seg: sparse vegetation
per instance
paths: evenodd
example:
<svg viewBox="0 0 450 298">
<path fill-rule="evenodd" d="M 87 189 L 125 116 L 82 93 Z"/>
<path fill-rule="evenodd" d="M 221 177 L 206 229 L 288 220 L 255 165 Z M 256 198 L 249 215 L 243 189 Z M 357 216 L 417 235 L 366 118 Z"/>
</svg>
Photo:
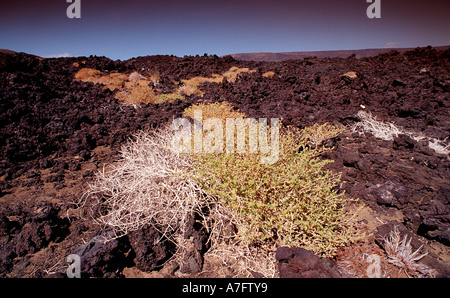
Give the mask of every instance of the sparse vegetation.
<svg viewBox="0 0 450 298">
<path fill-rule="evenodd" d="M 275 72 L 273 71 L 268 71 L 262 74 L 262 76 L 266 78 L 270 78 L 274 76 L 275 74 Z"/>
<path fill-rule="evenodd" d="M 183 235 L 187 219 L 197 214 L 208 231 L 210 248 L 206 255 L 222 261 L 237 276 L 251 277 L 253 271 L 270 278 L 275 276 L 274 253 L 275 247 L 283 245 L 304 247 L 324 256 L 332 256 L 338 248 L 346 244 L 354 238 L 350 215 L 345 209 L 346 200 L 335 189 L 339 179 L 335 173 L 321 169 L 330 161 L 320 161 L 316 155 L 325 149 L 318 144 L 314 150 L 305 145 L 312 140 L 334 137 L 339 131 L 328 123 L 301 131 L 293 128 L 283 128 L 280 138 L 282 148 L 279 161 L 272 165 L 260 164 L 260 153 L 226 154 L 179 154 L 169 146 L 174 134 L 168 126 L 155 132 L 140 132 L 122 148 L 122 158 L 109 169 L 99 172 L 83 200 L 96 200 L 91 216 L 100 224 L 112 228 L 118 236 L 138 229 L 150 223 L 177 245 L 176 259 L 186 252 Z M 246 116 L 226 102 L 208 104 L 198 104 L 185 110 L 183 116 L 193 116 L 194 109 L 201 109 L 205 119 L 212 116 L 221 119 Z"/>
<path fill-rule="evenodd" d="M 301 138 L 302 142 L 304 142 L 313 145 L 314 147 L 322 145 L 324 141 L 331 139 L 337 136 L 343 132 L 343 129 L 332 125 L 328 123 L 321 124 L 315 123 L 314 125 L 307 127 L 302 130 Z"/>
<path fill-rule="evenodd" d="M 96 83 L 97 82 L 96 80 L 100 77 L 102 73 L 101 71 L 89 68 L 82 68 L 75 74 L 74 78 L 75 80 L 79 80 L 85 82 L 92 82 Z"/>
<path fill-rule="evenodd" d="M 260 154 L 225 154 L 199 154 L 193 156 L 194 162 L 191 176 L 201 187 L 207 193 L 218 198 L 219 202 L 231 210 L 235 220 L 238 224 L 238 237 L 244 241 L 260 245 L 270 246 L 275 245 L 302 246 L 312 250 L 317 253 L 329 256 L 334 254 L 337 248 L 349 242 L 352 237 L 349 221 L 350 215 L 344 210 L 345 200 L 342 194 L 338 194 L 335 189 L 339 179 L 335 173 L 321 169 L 329 162 L 317 160 L 318 149 L 308 149 L 297 136 L 303 132 L 291 129 L 283 129 L 280 137 L 281 149 L 279 161 L 272 165 L 265 165 L 260 163 Z"/>
<path fill-rule="evenodd" d="M 255 72 L 255 70 L 251 70 L 248 68 L 239 68 L 235 66 L 232 66 L 227 72 L 223 73 L 223 77 L 229 82 L 233 82 L 237 79 L 240 74 L 245 73 L 251 73 Z"/>
<path fill-rule="evenodd" d="M 178 94 L 172 93 L 167 94 L 163 93 L 156 95 L 157 101 L 157 103 L 168 102 L 172 102 L 176 100 L 183 100 L 184 98 L 184 97 Z"/>
<path fill-rule="evenodd" d="M 194 118 L 194 110 L 201 110 L 203 119 L 213 118 L 217 118 L 222 120 L 224 125 L 226 118 L 244 118 L 245 114 L 234 109 L 234 107 L 229 103 L 225 101 L 222 102 L 218 102 L 205 104 L 203 103 L 192 105 L 183 111 L 183 117 L 189 117 Z"/>
<path fill-rule="evenodd" d="M 376 137 L 385 140 L 392 140 L 400 134 L 402 133 L 402 130 L 400 129 L 392 123 L 385 123 L 381 121 L 377 120 L 377 118 L 370 113 L 363 111 L 358 111 L 357 116 L 361 121 L 352 126 L 352 130 L 356 132 L 368 132 L 372 133 Z"/>
<path fill-rule="evenodd" d="M 159 103 L 151 87 L 147 86 L 141 86 L 137 85 L 127 90 L 117 92 L 115 96 L 116 98 L 125 103 L 137 104 L 142 103 Z"/>
<path fill-rule="evenodd" d="M 212 77 L 195 77 L 185 80 L 180 81 L 184 84 L 177 89 L 178 94 L 183 94 L 188 96 L 195 95 L 201 95 L 204 93 L 198 87 L 203 84 L 208 82 L 213 83 L 221 83 L 224 79 L 229 82 L 234 82 L 238 77 L 242 73 L 251 72 L 255 72 L 255 70 L 249 70 L 249 68 L 239 68 L 233 65 L 229 70 L 225 72 L 221 75 L 217 74 L 213 74 Z"/>
<path fill-rule="evenodd" d="M 396 226 L 394 228 L 384 239 L 384 246 L 390 263 L 398 267 L 402 270 L 409 276 L 409 274 L 417 276 L 417 275 L 424 276 L 433 276 L 434 272 L 424 264 L 416 263 L 428 254 L 419 254 L 423 246 L 424 245 L 420 246 L 417 250 L 413 251 L 411 244 L 412 237 L 408 241 L 407 234 L 402 239 L 398 230 Z"/>
<path fill-rule="evenodd" d="M 325 255 L 332 255 L 340 245 L 344 244 L 351 239 L 346 221 L 350 218 L 344 210 L 344 198 L 334 190 L 340 179 L 332 172 L 321 169 L 330 161 L 320 161 L 317 157 L 318 153 L 328 149 L 321 146 L 324 141 L 340 134 L 343 130 L 326 123 L 322 125 L 317 124 L 302 130 L 283 127 L 280 138 L 280 157 L 277 163 L 270 165 L 261 164 L 260 159 L 263 153 L 249 153 L 248 148 L 245 154 L 228 154 L 224 153 L 206 154 L 196 154 L 192 156 L 194 161 L 191 177 L 198 182 L 205 192 L 219 199 L 222 204 L 231 210 L 238 224 L 239 236 L 242 240 L 260 245 L 276 244 L 283 245 L 299 245 Z M 240 118 L 246 115 L 234 110 L 230 104 L 223 102 L 219 103 L 194 105 L 185 110 L 184 116 L 193 117 L 194 111 L 200 109 L 204 119 L 212 117 L 219 118 L 225 123 L 225 118 Z M 313 143 L 314 149 L 307 145 Z"/>
<path fill-rule="evenodd" d="M 79 81 L 90 82 L 97 84 L 100 84 L 112 91 L 117 90 L 115 97 L 123 103 L 134 104 L 148 103 L 153 104 L 159 104 L 167 101 L 171 102 L 180 99 L 184 99 L 184 97 L 177 93 L 163 94 L 157 94 L 154 89 L 149 85 L 153 84 L 155 85 L 159 83 L 159 72 L 153 71 L 151 74 L 149 79 L 137 72 L 133 72 L 129 75 L 122 73 L 115 73 L 105 74 L 100 71 L 88 68 L 82 68 L 75 74 L 74 79 Z"/>
<path fill-rule="evenodd" d="M 362 133 L 367 132 L 371 133 L 376 137 L 385 140 L 392 140 L 402 134 L 404 134 L 410 137 L 416 141 L 425 140 L 428 142 L 428 146 L 432 149 L 437 153 L 449 156 L 450 154 L 450 143 L 448 142 L 448 138 L 443 141 L 433 138 L 428 137 L 422 134 L 418 134 L 412 131 L 408 131 L 403 128 L 398 126 L 393 123 L 380 121 L 374 116 L 370 112 L 360 111 L 357 113 L 357 117 L 362 121 L 357 123 L 352 126 L 352 131 Z"/>
<path fill-rule="evenodd" d="M 199 189 L 192 180 L 182 178 L 180 174 L 191 166 L 190 159 L 171 150 L 170 141 L 173 135 L 168 127 L 151 132 L 138 132 L 135 137 L 122 147 L 120 159 L 109 169 L 98 172 L 95 180 L 90 186 L 89 191 L 85 193 L 83 200 L 94 200 L 99 207 L 91 211 L 92 218 L 101 225 L 110 227 L 120 236 L 139 229 L 150 223 L 154 226 L 168 238 L 173 240 L 175 235 L 180 232 L 182 234 L 188 216 L 200 211 L 202 203 L 198 195 Z"/>
</svg>

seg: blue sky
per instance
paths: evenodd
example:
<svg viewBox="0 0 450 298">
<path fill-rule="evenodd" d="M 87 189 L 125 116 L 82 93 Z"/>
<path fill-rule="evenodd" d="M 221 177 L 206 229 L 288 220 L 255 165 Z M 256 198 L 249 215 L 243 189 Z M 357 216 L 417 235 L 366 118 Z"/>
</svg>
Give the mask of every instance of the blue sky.
<svg viewBox="0 0 450 298">
<path fill-rule="evenodd" d="M 0 48 L 29 53 L 45 57 L 52 56 L 84 56 L 95 55 L 124 60 L 139 56 L 162 54 L 181 56 L 207 53 L 221 55 L 246 52 L 275 52 L 332 50 L 398 47 L 437 46 L 450 44 L 450 0 L 415 1 L 411 0 L 381 0 L 381 19 L 368 19 L 366 9 L 370 4 L 363 0 L 220 0 L 152 0 L 148 1 L 138 0 L 123 1 L 111 0 L 81 0 L 81 19 L 69 19 L 66 15 L 66 9 L 70 4 L 63 0 L 18 0 L 10 1 L 0 0 Z"/>
</svg>

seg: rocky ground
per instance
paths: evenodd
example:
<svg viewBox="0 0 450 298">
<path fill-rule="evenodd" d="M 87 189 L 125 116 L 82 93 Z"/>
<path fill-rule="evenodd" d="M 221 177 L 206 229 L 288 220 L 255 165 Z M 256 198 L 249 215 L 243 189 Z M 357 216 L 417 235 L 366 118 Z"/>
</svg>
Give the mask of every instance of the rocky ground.
<svg viewBox="0 0 450 298">
<path fill-rule="evenodd" d="M 64 277 L 67 266 L 66 257 L 74 252 L 82 256 L 82 271 L 84 276 L 112 277 L 123 276 L 176 276 L 181 272 L 186 276 L 211 276 L 201 271 L 212 264 L 201 256 L 207 251 L 206 238 L 193 223 L 190 236 L 194 238 L 193 253 L 186 257 L 186 266 L 177 266 L 167 262 L 176 250 L 169 240 L 154 244 L 161 235 L 156 229 L 149 227 L 104 244 L 94 241 L 96 237 L 110 233 L 92 222 L 84 211 L 76 205 L 97 170 L 117 159 L 121 146 L 136 130 L 153 128 L 181 115 L 184 109 L 194 103 L 226 100 L 250 117 L 259 118 L 282 118 L 284 124 L 305 127 L 317 123 L 329 122 L 346 128 L 344 133 L 330 141 L 335 150 L 325 152 L 323 158 L 335 160 L 328 167 L 343 174 L 341 188 L 350 197 L 360 200 L 350 208 L 360 209 L 357 217 L 359 228 L 368 233 L 365 238 L 343 250 L 334 260 L 323 260 L 302 249 L 279 249 L 276 259 L 281 277 L 341 276 L 364 277 L 372 263 L 368 257 L 375 254 L 381 256 L 381 277 L 404 277 L 408 274 L 388 262 L 382 238 L 396 226 L 402 235 L 408 235 L 414 248 L 429 254 L 419 261 L 434 270 L 434 276 L 449 276 L 450 210 L 450 162 L 448 154 L 429 148 L 427 140 L 415 140 L 412 135 L 419 134 L 438 141 L 443 147 L 448 146 L 450 133 L 449 97 L 450 85 L 450 50 L 440 51 L 430 48 L 422 48 L 400 54 L 394 51 L 369 58 L 311 58 L 281 62 L 246 62 L 227 57 L 208 56 L 198 57 L 148 56 L 117 62 L 103 57 L 45 59 L 21 53 L 0 53 L 0 277 Z M 81 65 L 108 73 L 120 72 L 128 74 L 137 71 L 144 76 L 157 71 L 160 77 L 158 88 L 165 93 L 174 92 L 180 80 L 226 72 L 233 66 L 246 67 L 256 71 L 241 74 L 234 82 L 208 83 L 201 86 L 202 95 L 194 95 L 161 104 L 124 105 L 114 98 L 114 92 L 92 83 L 73 80 Z M 352 131 L 351 127 L 362 120 L 356 115 L 361 110 L 372 113 L 379 120 L 392 123 L 408 132 L 384 141 L 368 132 Z"/>
</svg>

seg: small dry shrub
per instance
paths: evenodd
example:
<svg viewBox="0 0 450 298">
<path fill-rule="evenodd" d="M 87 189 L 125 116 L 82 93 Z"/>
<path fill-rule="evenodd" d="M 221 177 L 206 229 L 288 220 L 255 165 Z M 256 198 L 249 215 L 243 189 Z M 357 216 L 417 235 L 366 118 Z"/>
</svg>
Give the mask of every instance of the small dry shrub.
<svg viewBox="0 0 450 298">
<path fill-rule="evenodd" d="M 223 77 L 229 82 L 233 82 L 237 79 L 240 74 L 249 72 L 251 73 L 256 71 L 254 70 L 249 70 L 249 68 L 239 68 L 235 66 L 232 66 L 227 72 L 223 73 Z"/>
<path fill-rule="evenodd" d="M 135 104 L 146 103 L 156 103 L 157 99 L 154 92 L 152 88 L 148 86 L 142 86 L 136 85 L 132 88 L 127 90 L 117 92 L 115 96 L 116 98 L 125 103 Z"/>
<path fill-rule="evenodd" d="M 241 73 L 250 72 L 255 72 L 255 70 L 250 70 L 247 68 L 240 68 L 233 66 L 227 71 L 220 75 L 218 74 L 213 74 L 212 77 L 195 77 L 186 80 L 184 79 L 180 81 L 184 84 L 177 89 L 178 94 L 183 94 L 188 96 L 195 95 L 202 95 L 203 93 L 199 88 L 199 86 L 205 83 L 221 83 L 224 79 L 230 82 L 234 82 L 238 77 Z"/>
<path fill-rule="evenodd" d="M 353 132 L 357 132 L 361 134 L 367 132 L 371 133 L 377 138 L 390 141 L 402 134 L 404 134 L 410 137 L 416 141 L 424 140 L 428 142 L 428 146 L 436 152 L 436 153 L 446 155 L 449 159 L 450 151 L 450 144 L 448 138 L 441 140 L 434 138 L 429 137 L 421 133 L 417 133 L 413 131 L 409 131 L 393 123 L 389 122 L 384 122 L 379 120 L 373 115 L 369 112 L 367 112 L 360 110 L 362 111 L 358 111 L 357 116 L 361 121 L 354 124 L 351 128 Z"/>
<path fill-rule="evenodd" d="M 98 172 L 89 190 L 83 197 L 84 201 L 91 200 L 95 202 L 91 211 L 92 218 L 101 225 L 111 227 L 118 236 L 140 229 L 146 225 L 151 224 L 159 230 L 168 238 L 173 240 L 173 236 L 184 231 L 188 217 L 196 213 L 201 213 L 203 202 L 198 196 L 199 192 L 198 186 L 192 181 L 181 175 L 192 166 L 190 159 L 172 150 L 170 143 L 173 132 L 167 127 L 151 132 L 139 132 L 127 143 L 122 147 L 120 159 L 112 165 L 110 169 Z"/>
<path fill-rule="evenodd" d="M 403 133 L 402 129 L 401 129 L 392 123 L 387 123 L 380 121 L 374 116 L 370 112 L 360 111 L 357 113 L 357 117 L 362 121 L 357 123 L 352 126 L 352 131 L 357 132 L 363 133 L 364 132 L 368 132 L 372 133 L 376 137 L 385 140 L 392 140 L 399 135 Z"/>
<path fill-rule="evenodd" d="M 181 94 L 182 95 L 190 96 L 194 95 L 198 96 L 203 94 L 203 92 L 199 89 L 197 84 L 191 81 L 184 81 L 182 86 L 181 86 L 177 89 L 177 93 Z"/>
<path fill-rule="evenodd" d="M 262 76 L 266 78 L 270 78 L 274 76 L 275 74 L 275 72 L 273 71 L 268 71 L 262 74 Z"/>
<path fill-rule="evenodd" d="M 314 147 L 322 145 L 324 141 L 331 139 L 336 137 L 344 131 L 343 129 L 330 124 L 329 123 L 325 123 L 321 125 L 316 122 L 314 125 L 307 127 L 302 130 L 301 138 L 301 142 L 304 142 L 313 145 Z"/>
<path fill-rule="evenodd" d="M 105 74 L 100 71 L 88 68 L 82 68 L 74 75 L 74 80 L 89 82 L 96 84 L 100 84 L 112 91 L 117 90 L 115 97 L 123 103 L 134 104 L 148 103 L 155 104 L 163 103 L 167 101 L 171 102 L 180 99 L 184 99 L 184 97 L 177 93 L 163 94 L 155 94 L 154 89 L 150 85 L 151 83 L 155 84 L 159 83 L 159 72 L 151 72 L 150 80 L 137 72 L 133 72 L 128 75 L 120 72 L 115 73 Z"/>
<path fill-rule="evenodd" d="M 150 80 L 155 84 L 153 85 L 158 85 L 160 80 L 160 75 L 159 71 L 153 70 L 155 71 L 150 72 L 149 76 Z"/>
<path fill-rule="evenodd" d="M 183 111 L 183 117 L 189 117 L 194 118 L 194 111 L 198 110 L 202 110 L 202 118 L 205 120 L 209 118 L 216 118 L 221 119 L 224 125 L 226 118 L 243 118 L 247 116 L 243 113 L 235 110 L 233 106 L 227 101 L 221 101 L 223 102 L 205 103 L 201 103 L 192 105 Z"/>
<path fill-rule="evenodd" d="M 433 277 L 435 273 L 432 269 L 428 268 L 425 264 L 416 263 L 428 254 L 419 254 L 419 253 L 423 246 L 421 246 L 416 250 L 414 252 L 411 243 L 412 238 L 408 239 L 406 234 L 402 239 L 396 225 L 393 230 L 384 238 L 384 247 L 388 257 L 389 262 L 400 268 L 400 270 L 404 270 L 407 275 L 422 276 L 429 276 Z"/>
<path fill-rule="evenodd" d="M 75 74 L 74 79 L 77 80 L 85 82 L 90 82 L 97 83 L 98 78 L 102 75 L 102 72 L 101 71 L 89 68 L 82 68 Z"/>
<path fill-rule="evenodd" d="M 128 80 L 131 82 L 137 82 L 141 80 L 144 80 L 145 78 L 144 76 L 135 71 L 133 72 L 129 75 Z"/>
</svg>

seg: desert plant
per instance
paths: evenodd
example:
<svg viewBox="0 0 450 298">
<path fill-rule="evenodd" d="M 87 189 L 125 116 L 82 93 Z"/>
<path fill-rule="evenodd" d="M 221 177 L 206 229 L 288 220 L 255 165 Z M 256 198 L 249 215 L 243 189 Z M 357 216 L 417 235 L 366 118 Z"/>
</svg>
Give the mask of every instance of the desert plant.
<svg viewBox="0 0 450 298">
<path fill-rule="evenodd" d="M 203 149 L 209 152 L 214 151 L 223 152 L 228 150 L 233 152 L 237 146 L 237 151 L 244 150 L 248 151 L 250 144 L 249 140 L 251 128 L 252 132 L 252 143 L 254 150 L 257 150 L 258 135 L 258 122 L 254 119 L 246 118 L 244 114 L 233 107 L 230 103 L 223 101 L 224 102 L 205 103 L 201 103 L 190 106 L 183 112 L 183 116 L 193 118 L 196 125 L 193 127 L 199 128 L 197 121 L 202 120 L 201 137 L 207 142 L 203 144 Z M 190 152 L 195 152 L 195 136 L 191 140 L 190 148 L 186 148 Z M 212 131 L 215 136 L 212 140 L 207 134 Z M 211 118 L 215 124 L 207 123 Z M 218 128 L 222 124 L 222 133 Z M 222 140 L 217 140 L 216 136 Z M 233 142 L 236 137 L 237 142 Z M 218 123 L 214 121 L 221 121 Z M 183 144 L 189 146 L 190 144 Z M 215 149 L 211 150 L 213 146 Z M 220 143 L 214 143 L 217 141 Z"/>
<path fill-rule="evenodd" d="M 194 111 L 198 110 L 202 110 L 202 118 L 204 119 L 213 118 L 217 118 L 222 120 L 224 125 L 227 118 L 243 118 L 247 115 L 234 109 L 234 108 L 230 103 L 226 101 L 221 102 L 207 103 L 201 103 L 192 105 L 184 110 L 183 115 L 185 117 L 189 117 L 193 119 L 194 117 Z"/>
<path fill-rule="evenodd" d="M 222 82 L 223 78 L 222 76 L 215 74 L 214 73 L 213 77 L 193 77 L 189 79 L 185 79 L 181 80 L 181 81 L 183 85 L 179 87 L 177 91 L 179 94 L 183 94 L 188 96 L 195 95 L 202 95 L 203 93 L 199 88 L 199 86 L 207 82 L 215 82 L 217 83 Z"/>
<path fill-rule="evenodd" d="M 184 98 L 184 97 L 178 94 L 172 93 L 164 94 L 166 93 L 163 93 L 156 95 L 156 103 L 171 102 L 178 100 L 183 100 Z"/>
<path fill-rule="evenodd" d="M 138 132 L 133 139 L 123 146 L 121 152 L 121 159 L 112 165 L 110 169 L 98 172 L 88 191 L 83 195 L 83 200 L 94 200 L 91 217 L 99 224 L 110 227 L 120 236 L 139 229 L 148 224 L 152 225 L 162 232 L 169 239 L 179 231 L 183 231 L 187 218 L 202 210 L 202 202 L 198 195 L 199 190 L 196 184 L 191 180 L 183 178 L 179 175 L 192 165 L 190 159 L 179 154 L 171 149 L 170 141 L 172 137 L 172 132 L 168 127 L 151 132 Z"/>
<path fill-rule="evenodd" d="M 302 147 L 293 128 L 282 134 L 282 159 L 275 165 L 261 165 L 257 154 L 181 154 L 172 149 L 171 143 L 174 133 L 168 126 L 151 132 L 139 132 L 122 147 L 120 160 L 99 172 L 83 197 L 83 202 L 89 202 L 91 216 L 98 224 L 111 228 L 118 237 L 150 224 L 160 231 L 164 237 L 174 242 L 177 248 L 174 260 L 187 251 L 182 241 L 187 221 L 195 215 L 208 231 L 210 248 L 206 255 L 216 258 L 233 270 L 235 276 L 251 277 L 254 272 L 267 277 L 275 276 L 274 249 L 276 245 L 300 245 L 326 255 L 332 255 L 338 247 L 348 242 L 351 233 L 348 214 L 344 210 L 345 199 L 333 189 L 338 181 L 334 173 L 320 169 L 328 162 L 315 159 L 316 150 Z M 230 107 L 227 103 L 221 103 L 221 108 Z M 238 236 L 234 230 L 231 226 L 237 228 Z"/>
<path fill-rule="evenodd" d="M 151 72 L 149 76 L 152 81 L 156 87 L 159 84 L 160 80 L 160 75 L 159 71 L 155 70 Z"/>
<path fill-rule="evenodd" d="M 178 88 L 176 92 L 181 95 L 191 96 L 194 95 L 201 95 L 204 93 L 198 88 L 198 84 L 191 82 L 183 82 L 183 85 L 179 87 Z"/>
<path fill-rule="evenodd" d="M 89 68 L 82 68 L 75 74 L 74 78 L 75 80 L 79 80 L 85 82 L 95 82 L 95 80 L 99 78 L 102 74 L 102 72 L 101 71 Z"/>
<path fill-rule="evenodd" d="M 275 74 L 275 72 L 273 71 L 268 71 L 264 73 L 263 72 L 262 77 L 269 78 L 273 77 Z"/>
<path fill-rule="evenodd" d="M 363 131 L 372 133 L 376 137 L 385 140 L 392 140 L 400 134 L 404 133 L 401 129 L 392 123 L 387 123 L 377 120 L 377 118 L 370 113 L 363 111 L 359 111 L 356 116 L 362 121 L 357 123 L 352 126 L 352 131 L 357 132 Z"/>
<path fill-rule="evenodd" d="M 107 227 L 114 232 L 114 237 L 119 237 L 133 231 L 140 229 L 147 225 L 151 225 L 162 233 L 161 240 L 167 239 L 173 242 L 176 247 L 175 255 L 170 258 L 176 262 L 182 262 L 183 254 L 190 253 L 189 248 L 185 244 L 185 231 L 188 221 L 194 218 L 200 218 L 201 223 L 208 229 L 210 236 L 209 242 L 212 248 L 207 252 L 213 256 L 217 256 L 223 261 L 238 261 L 237 268 L 237 276 L 250 277 L 252 272 L 259 272 L 264 276 L 273 277 L 275 273 L 274 258 L 261 251 L 236 242 L 229 245 L 223 245 L 230 236 L 223 232 L 233 221 L 228 209 L 223 206 L 213 198 L 202 193 L 197 183 L 185 175 L 193 167 L 190 157 L 173 151 L 170 142 L 174 133 L 167 125 L 155 131 L 141 131 L 135 134 L 129 142 L 122 147 L 121 158 L 107 169 L 98 172 L 88 191 L 84 193 L 79 204 L 90 214 L 90 218 L 103 227 Z M 98 240 L 108 241 L 112 238 Z"/>
<path fill-rule="evenodd" d="M 314 146 L 314 147 L 322 145 L 324 141 L 334 138 L 343 132 L 343 129 L 330 124 L 329 123 L 325 123 L 321 125 L 316 122 L 314 125 L 304 128 L 300 136 L 302 142 L 308 143 Z"/>
<path fill-rule="evenodd" d="M 408 274 L 428 276 L 433 276 L 435 272 L 426 266 L 427 265 L 416 263 L 428 254 L 419 254 L 420 250 L 422 249 L 423 245 L 420 246 L 417 250 L 413 251 L 411 244 L 412 237 L 408 240 L 407 234 L 402 239 L 396 225 L 393 230 L 384 238 L 384 248 L 387 254 L 389 260 L 388 262 L 398 267 L 402 270 L 408 275 Z"/>
<path fill-rule="evenodd" d="M 145 78 L 144 76 L 135 71 L 133 72 L 129 75 L 128 80 L 131 82 L 137 82 L 141 80 L 144 80 Z"/>
<path fill-rule="evenodd" d="M 442 141 L 435 138 L 429 137 L 423 134 L 414 132 L 415 131 L 409 131 L 393 123 L 380 121 L 374 116 L 370 112 L 360 111 L 357 113 L 357 117 L 362 121 L 355 124 L 351 128 L 353 132 L 357 132 L 361 134 L 365 132 L 371 133 L 377 138 L 385 140 L 392 140 L 402 134 L 404 134 L 410 137 L 416 141 L 425 140 L 428 142 L 428 146 L 432 149 L 437 153 L 449 156 L 450 152 L 450 143 L 448 142 L 448 138 Z"/>
<path fill-rule="evenodd" d="M 115 96 L 116 98 L 125 103 L 135 104 L 144 103 L 158 103 L 154 92 L 152 88 L 148 86 L 144 86 L 136 85 L 134 87 L 121 91 L 117 92 Z"/>
<path fill-rule="evenodd" d="M 190 96 L 193 95 L 202 95 L 203 93 L 199 88 L 202 84 L 207 83 L 221 83 L 224 79 L 230 82 L 234 82 L 241 73 L 250 72 L 255 72 L 255 70 L 250 70 L 247 68 L 240 68 L 233 66 L 227 71 L 222 74 L 212 74 L 212 77 L 203 77 L 199 76 L 188 79 L 181 79 L 182 85 L 175 91 L 179 94 Z"/>
<path fill-rule="evenodd" d="M 241 73 L 246 73 L 251 72 L 249 73 L 255 72 L 255 70 L 251 70 L 248 68 L 241 68 L 234 66 L 227 71 L 223 73 L 223 77 L 229 82 L 234 82 L 238 77 Z"/>
<path fill-rule="evenodd" d="M 268 165 L 260 163 L 261 153 L 228 154 L 224 153 L 198 154 L 192 155 L 193 167 L 190 175 L 201 187 L 203 191 L 214 197 L 230 210 L 237 225 L 239 238 L 244 242 L 270 246 L 277 245 L 301 246 L 327 256 L 333 255 L 339 247 L 349 242 L 352 237 L 351 232 L 350 215 L 344 209 L 346 200 L 342 194 L 337 193 L 336 188 L 340 178 L 333 172 L 321 169 L 329 162 L 317 159 L 318 149 L 309 149 L 301 139 L 302 132 L 293 128 L 282 129 L 280 137 L 281 150 L 278 162 Z"/>
</svg>

